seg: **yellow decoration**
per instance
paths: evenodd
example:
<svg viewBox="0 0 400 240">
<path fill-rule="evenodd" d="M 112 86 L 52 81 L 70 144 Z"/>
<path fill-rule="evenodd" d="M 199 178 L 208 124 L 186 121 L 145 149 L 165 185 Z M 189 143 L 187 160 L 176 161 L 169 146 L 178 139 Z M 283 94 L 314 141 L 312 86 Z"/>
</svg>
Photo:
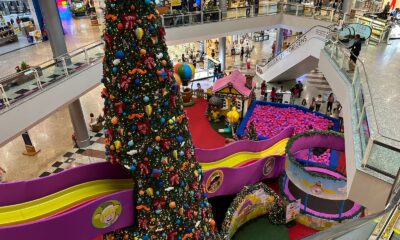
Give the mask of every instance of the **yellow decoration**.
<svg viewBox="0 0 400 240">
<path fill-rule="evenodd" d="M 148 188 L 147 190 L 146 188 L 146 192 L 149 196 L 153 196 L 154 195 L 154 191 L 153 188 Z"/>
<path fill-rule="evenodd" d="M 116 150 L 120 149 L 121 145 L 121 141 L 120 140 L 116 140 L 114 143 L 115 147 Z"/>
<path fill-rule="evenodd" d="M 173 153 L 174 158 L 177 159 L 178 158 L 178 154 L 177 150 L 174 150 Z"/>
<path fill-rule="evenodd" d="M 239 115 L 240 117 L 238 110 L 237 112 L 236 107 L 233 107 L 232 110 L 227 113 L 227 118 L 229 123 L 234 124 L 238 122 L 239 120 Z"/>
<path fill-rule="evenodd" d="M 180 77 L 177 73 L 175 73 L 173 74 L 176 81 L 179 86 L 183 85 L 182 84 L 182 81 Z"/>
<path fill-rule="evenodd" d="M 194 65 L 190 64 L 187 65 L 190 67 L 192 74 L 192 78 L 191 78 L 192 80 L 195 76 L 195 69 Z"/>
<path fill-rule="evenodd" d="M 149 115 L 149 118 L 152 114 L 153 109 L 151 105 L 146 105 L 145 110 L 145 111 L 148 117 Z"/>
</svg>

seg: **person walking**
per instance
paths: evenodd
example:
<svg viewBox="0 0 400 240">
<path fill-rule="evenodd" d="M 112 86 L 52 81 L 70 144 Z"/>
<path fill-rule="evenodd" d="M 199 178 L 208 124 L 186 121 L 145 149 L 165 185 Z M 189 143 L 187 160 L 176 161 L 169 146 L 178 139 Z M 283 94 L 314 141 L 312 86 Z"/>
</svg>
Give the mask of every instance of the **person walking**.
<svg viewBox="0 0 400 240">
<path fill-rule="evenodd" d="M 272 49 L 272 57 L 275 57 L 276 45 L 276 41 L 274 41 L 271 47 Z"/>
<path fill-rule="evenodd" d="M 234 62 L 235 59 L 235 54 L 236 50 L 235 52 L 235 46 L 233 45 L 231 49 L 231 57 Z"/>
<path fill-rule="evenodd" d="M 184 63 L 186 62 L 185 54 L 182 54 L 181 59 L 183 64 Z"/>
<path fill-rule="evenodd" d="M 247 69 L 248 70 L 252 69 L 251 68 L 251 59 L 248 57 L 246 61 Z"/>
<path fill-rule="evenodd" d="M 242 45 L 241 49 L 240 56 L 241 61 L 243 61 L 244 53 L 244 48 Z"/>
<path fill-rule="evenodd" d="M 249 17 L 250 15 L 250 7 L 251 3 L 250 5 L 250 0 L 246 0 L 245 2 L 246 10 L 246 17 Z"/>
<path fill-rule="evenodd" d="M 247 42 L 246 49 L 246 58 L 250 57 L 250 47 L 248 43 Z"/>
<path fill-rule="evenodd" d="M 301 97 L 303 90 L 303 85 L 301 81 L 298 81 L 298 98 L 302 98 Z"/>
<path fill-rule="evenodd" d="M 261 94 L 260 99 L 264 99 L 265 101 L 265 96 L 267 88 L 267 85 L 265 80 L 264 80 L 261 85 Z"/>
<path fill-rule="evenodd" d="M 314 111 L 316 107 L 316 99 L 313 97 L 310 103 L 309 108 L 310 111 Z"/>
<path fill-rule="evenodd" d="M 333 93 L 330 93 L 329 97 L 328 95 L 327 108 L 326 112 L 329 113 L 332 111 L 333 104 L 335 99 L 334 100 L 334 96 Z"/>
<path fill-rule="evenodd" d="M 349 46 L 350 52 L 350 58 L 349 65 L 349 69 L 347 72 L 351 73 L 354 72 L 355 66 L 356 66 L 356 62 L 361 50 L 361 39 L 359 34 L 356 34 L 355 37 L 353 44 L 350 48 Z"/>
<path fill-rule="evenodd" d="M 318 95 L 316 101 L 316 106 L 315 104 L 316 108 L 316 110 L 318 113 L 322 104 L 323 98 L 322 100 L 322 95 Z"/>
<path fill-rule="evenodd" d="M 211 54 L 212 59 L 215 59 L 215 51 L 216 50 L 212 49 Z"/>
<path fill-rule="evenodd" d="M 272 87 L 271 93 L 270 94 L 271 102 L 275 102 L 276 100 L 277 94 L 276 96 L 276 91 L 275 87 Z"/>
</svg>

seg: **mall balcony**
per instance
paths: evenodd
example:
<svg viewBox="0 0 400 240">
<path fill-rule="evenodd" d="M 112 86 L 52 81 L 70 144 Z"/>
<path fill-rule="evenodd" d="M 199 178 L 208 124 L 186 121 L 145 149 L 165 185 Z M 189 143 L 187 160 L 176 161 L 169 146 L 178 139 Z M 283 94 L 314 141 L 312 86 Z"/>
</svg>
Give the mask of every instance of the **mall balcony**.
<svg viewBox="0 0 400 240">
<path fill-rule="evenodd" d="M 173 45 L 229 36 L 238 33 L 248 33 L 267 29 L 284 28 L 308 34 L 307 30 L 321 28 L 328 32 L 319 36 L 318 45 L 313 44 L 316 38 L 311 37 L 302 42 L 297 42 L 279 55 L 258 65 L 259 82 L 267 76 L 278 76 L 288 71 L 288 67 L 303 63 L 298 69 L 305 71 L 318 67 L 328 81 L 343 106 L 345 131 L 348 186 L 347 190 L 348 198 L 367 207 L 369 213 L 377 213 L 385 208 L 398 183 L 399 158 L 400 148 L 399 105 L 400 101 L 398 91 L 400 84 L 399 79 L 396 75 L 396 64 L 399 60 L 397 42 L 389 46 L 379 38 L 377 45 L 371 44 L 365 46 L 359 59 L 354 73 L 347 73 L 346 62 L 349 56 L 345 48 L 332 37 L 333 26 L 340 18 L 346 23 L 363 21 L 359 18 L 346 14 L 336 14 L 334 10 L 327 8 L 317 15 L 315 8 L 299 4 L 281 3 L 270 3 L 259 6 L 257 10 L 252 6 L 249 15 L 244 7 L 172 15 L 168 14 L 161 15 L 161 20 L 167 31 L 167 44 Z M 26 49 L 26 56 L 29 56 L 32 67 L 12 75 L 13 67 L 19 63 L 20 56 L 16 53 L 8 54 L 9 58 L 0 67 L 3 76 L 0 80 L 0 92 L 2 99 L 0 107 L 0 124 L 1 128 L 0 147 L 52 114 L 57 110 L 75 101 L 92 89 L 100 85 L 104 44 L 100 40 L 100 30 L 91 39 L 99 39 L 54 58 L 49 43 L 46 51 L 36 49 Z M 281 79 L 300 77 L 304 72 L 291 69 L 292 76 L 286 76 Z M 34 58 L 41 51 L 45 54 Z M 210 72 L 206 71 L 204 75 L 209 76 Z"/>
</svg>

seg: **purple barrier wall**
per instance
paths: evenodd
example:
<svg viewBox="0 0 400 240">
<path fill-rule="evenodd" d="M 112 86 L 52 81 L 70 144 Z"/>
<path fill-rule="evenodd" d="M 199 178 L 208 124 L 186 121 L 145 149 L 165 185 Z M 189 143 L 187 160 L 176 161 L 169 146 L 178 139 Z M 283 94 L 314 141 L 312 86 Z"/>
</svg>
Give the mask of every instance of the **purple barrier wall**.
<svg viewBox="0 0 400 240">
<path fill-rule="evenodd" d="M 265 179 L 277 177 L 283 172 L 286 158 L 285 156 L 269 156 L 253 163 L 242 167 L 234 168 L 219 168 L 210 170 L 205 172 L 204 175 L 203 181 L 205 181 L 206 189 L 209 198 L 219 196 L 227 195 L 231 195 L 237 193 L 242 190 L 244 186 L 251 185 L 259 182 Z M 220 184 L 216 191 L 209 191 L 210 182 L 212 181 L 212 175 L 217 172 L 222 172 L 222 179 Z"/>
<path fill-rule="evenodd" d="M 322 135 L 314 135 L 312 136 L 304 136 L 298 139 L 292 144 L 291 149 L 290 149 L 292 153 L 295 153 L 301 150 L 305 149 L 309 149 L 310 147 L 315 148 L 319 147 L 324 148 L 329 148 L 335 150 L 344 152 L 345 148 L 345 143 L 343 137 L 338 136 Z"/>
<path fill-rule="evenodd" d="M 88 240 L 112 231 L 128 226 L 132 226 L 134 223 L 134 217 L 133 194 L 132 190 L 127 190 L 116 193 L 97 199 L 86 204 L 59 215 L 40 220 L 30 223 L 5 227 L 0 227 L 0 239 L 5 240 L 21 240 L 25 239 L 40 240 L 54 239 L 61 240 Z M 116 222 L 109 227 L 101 229 L 95 228 L 92 224 L 92 218 L 95 211 L 100 205 L 109 200 L 115 200 L 119 201 L 122 207 L 122 212 Z"/>
<path fill-rule="evenodd" d="M 29 201 L 43 197 L 65 189 L 79 184 L 91 181 L 105 179 L 122 179 L 131 178 L 130 174 L 122 167 L 118 165 L 113 165 L 107 162 L 98 163 L 80 166 L 72 169 L 66 170 L 54 175 L 33 180 L 0 184 L 0 206 L 4 206 L 16 204 Z"/>
<path fill-rule="evenodd" d="M 236 153 L 245 151 L 250 152 L 259 152 L 265 150 L 269 148 L 280 141 L 286 138 L 292 137 L 294 132 L 294 127 L 289 127 L 276 136 L 270 139 L 261 141 L 252 141 L 248 140 L 238 141 L 225 146 L 220 148 L 212 149 L 196 149 L 195 151 L 197 159 L 201 163 L 208 163 L 218 161 L 224 158 Z"/>
</svg>

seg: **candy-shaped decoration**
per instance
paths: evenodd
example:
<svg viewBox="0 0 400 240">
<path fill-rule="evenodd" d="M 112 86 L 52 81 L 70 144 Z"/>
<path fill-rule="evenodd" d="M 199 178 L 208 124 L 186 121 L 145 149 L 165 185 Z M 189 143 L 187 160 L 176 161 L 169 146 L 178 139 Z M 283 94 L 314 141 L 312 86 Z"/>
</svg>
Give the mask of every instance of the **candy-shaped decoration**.
<svg viewBox="0 0 400 240">
<path fill-rule="evenodd" d="M 135 31 L 135 36 L 139 39 L 137 40 L 141 40 L 143 38 L 144 32 L 142 28 L 138 27 Z"/>
<path fill-rule="evenodd" d="M 118 117 L 113 117 L 111 120 L 112 124 L 114 125 L 118 124 L 119 120 Z"/>
<path fill-rule="evenodd" d="M 121 141 L 117 140 L 114 142 L 115 149 L 118 150 L 120 149 L 121 145 Z"/>
<path fill-rule="evenodd" d="M 194 78 L 195 70 L 194 66 L 190 64 L 184 64 L 178 63 L 174 68 L 174 73 L 178 74 L 182 82 L 183 87 L 184 86 L 188 86 L 190 80 L 191 80 Z"/>
<path fill-rule="evenodd" d="M 152 115 L 153 109 L 151 105 L 146 105 L 145 108 L 145 112 L 148 117 L 150 117 Z"/>
<path fill-rule="evenodd" d="M 153 188 L 148 188 L 147 187 L 146 192 L 149 196 L 153 196 L 154 195 L 154 191 Z"/>
</svg>

